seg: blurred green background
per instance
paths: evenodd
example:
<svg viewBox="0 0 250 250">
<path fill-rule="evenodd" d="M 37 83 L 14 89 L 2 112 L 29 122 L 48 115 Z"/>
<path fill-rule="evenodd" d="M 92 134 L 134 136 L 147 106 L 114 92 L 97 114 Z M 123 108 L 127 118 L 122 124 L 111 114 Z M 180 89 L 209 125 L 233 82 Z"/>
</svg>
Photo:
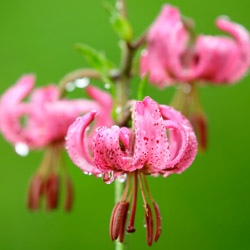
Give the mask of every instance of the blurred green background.
<svg viewBox="0 0 250 250">
<path fill-rule="evenodd" d="M 190 249 L 194 250 L 219 249 L 250 249 L 249 233 L 250 219 L 250 168 L 249 151 L 250 132 L 249 98 L 250 90 L 249 77 L 245 77 L 239 84 L 229 87 L 205 87 L 201 89 L 202 102 L 209 120 L 209 150 L 204 154 L 198 155 L 193 165 L 181 175 L 173 175 L 168 178 L 148 178 L 151 191 L 160 208 L 163 219 L 162 234 L 158 243 L 153 245 L 152 249 L 166 249 L 177 250 Z M 109 58 L 118 63 L 119 57 L 118 38 L 109 25 L 108 16 L 102 6 L 102 0 L 73 0 L 69 1 L 49 0 L 37 1 L 29 0 L 0 1 L 0 90 L 1 94 L 24 73 L 35 72 L 37 76 L 37 86 L 58 81 L 68 72 L 88 65 L 83 57 L 72 49 L 75 42 L 83 42 L 106 52 Z M 79 249 L 113 249 L 114 245 L 109 238 L 109 219 L 113 205 L 113 184 L 107 185 L 100 180 L 85 175 L 68 160 L 68 167 L 74 182 L 75 192 L 75 204 L 72 214 L 65 214 L 60 207 L 56 212 L 47 213 L 43 210 L 36 213 L 27 212 L 25 205 L 25 200 L 28 181 L 39 165 L 43 152 L 31 152 L 27 158 L 22 158 L 15 154 L 13 148 L 1 136 L 0 140 L 1 156 L 0 207 L 0 250 L 35 250 L 44 249 L 48 250 Z M 250 30 L 250 0 L 205 0 L 201 1 L 193 0 L 178 1 L 173 0 L 168 2 L 179 7 L 183 14 L 194 18 L 197 32 L 213 34 L 217 33 L 214 23 L 215 18 L 222 14 L 230 17 Z M 128 0 L 129 17 L 134 28 L 135 37 L 139 35 L 154 19 L 165 2 L 161 0 Z M 146 234 L 143 220 L 144 214 L 141 200 L 139 200 L 136 219 L 136 233 L 129 236 L 130 249 L 146 249 Z M 171 88 L 160 91 L 150 86 L 146 92 L 160 103 L 169 103 L 173 92 Z M 134 90 L 138 86 L 135 81 Z"/>
</svg>

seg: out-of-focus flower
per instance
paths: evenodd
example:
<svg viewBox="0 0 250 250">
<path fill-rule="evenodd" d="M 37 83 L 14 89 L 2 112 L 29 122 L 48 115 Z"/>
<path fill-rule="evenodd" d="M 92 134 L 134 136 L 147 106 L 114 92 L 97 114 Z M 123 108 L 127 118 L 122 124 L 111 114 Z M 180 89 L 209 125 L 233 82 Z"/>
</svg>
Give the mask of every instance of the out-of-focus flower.
<svg viewBox="0 0 250 250">
<path fill-rule="evenodd" d="M 169 5 L 165 5 L 156 20 L 151 27 L 148 34 L 148 42 L 147 49 L 142 53 L 140 67 L 142 76 L 149 72 L 150 74 L 150 81 L 160 87 L 168 86 L 178 82 L 206 81 L 212 84 L 227 84 L 234 83 L 240 80 L 248 71 L 250 63 L 250 38 L 249 33 L 244 27 L 229 20 L 223 17 L 217 19 L 216 24 L 219 29 L 228 33 L 233 38 L 222 36 L 217 36 L 201 35 L 197 37 L 196 41 L 190 41 L 190 33 L 182 19 L 179 10 Z"/>
<path fill-rule="evenodd" d="M 231 37 L 222 36 L 200 35 L 195 39 L 190 24 L 182 18 L 178 9 L 169 5 L 165 5 L 156 20 L 150 28 L 147 39 L 147 47 L 141 56 L 140 67 L 142 77 L 149 72 L 149 78 L 150 82 L 161 88 L 178 83 L 180 83 L 179 88 L 171 104 L 175 108 L 181 111 L 191 122 L 194 128 L 200 143 L 199 144 L 201 149 L 206 149 L 207 139 L 207 122 L 199 100 L 199 95 L 196 88 L 197 82 L 206 82 L 215 85 L 226 85 L 235 83 L 245 76 L 248 71 L 250 64 L 250 39 L 249 32 L 242 26 L 230 21 L 224 17 L 218 18 L 216 22 L 217 27 L 221 30 L 228 33 Z"/>
<path fill-rule="evenodd" d="M 40 88 L 33 90 L 35 79 L 34 75 L 25 75 L 20 78 L 16 84 L 8 89 L 3 95 L 0 102 L 0 128 L 3 135 L 8 141 L 14 145 L 21 143 L 28 146 L 31 149 L 41 149 L 45 148 L 46 152 L 44 159 L 35 177 L 31 180 L 28 197 L 28 207 L 32 209 L 38 209 L 41 195 L 46 196 L 46 205 L 48 209 L 53 209 L 57 207 L 57 203 L 59 190 L 59 172 L 62 159 L 62 152 L 65 138 L 69 125 L 80 115 L 94 109 L 101 112 L 96 126 L 105 125 L 109 126 L 113 123 L 110 117 L 112 106 L 112 99 L 107 93 L 91 86 L 86 88 L 87 94 L 95 100 L 74 100 L 60 99 L 59 89 L 54 85 Z M 64 171 L 64 182 L 66 189 L 66 210 L 70 210 L 72 199 L 72 186 L 68 174 Z M 25 102 L 24 100 L 31 92 L 30 100 Z M 20 121 L 24 118 L 25 125 Z M 94 135 L 92 131 L 90 138 Z"/>
<path fill-rule="evenodd" d="M 132 108 L 132 116 L 133 128 L 113 126 L 111 128 L 105 127 L 98 128 L 93 139 L 93 159 L 89 154 L 86 141 L 87 141 L 86 129 L 96 116 L 96 112 L 93 111 L 76 120 L 70 127 L 68 131 L 66 146 L 70 157 L 75 164 L 84 171 L 98 176 L 102 176 L 105 182 L 110 183 L 118 176 L 124 174 L 128 174 L 128 179 L 126 188 L 120 202 L 117 203 L 112 213 L 110 225 L 110 235 L 112 240 L 119 238 L 122 243 L 123 239 L 130 200 L 133 197 L 130 220 L 127 232 L 135 232 L 134 223 L 137 195 L 137 183 L 139 177 L 145 210 L 145 219 L 147 226 L 147 241 L 148 245 L 152 245 L 154 232 L 153 223 L 153 217 L 152 212 L 145 195 L 142 180 L 144 174 L 145 185 L 154 208 L 156 216 L 156 220 L 155 241 L 157 241 L 161 230 L 161 220 L 158 206 L 157 205 L 150 194 L 146 181 L 145 175 L 151 175 L 156 176 L 160 175 L 167 176 L 173 173 L 182 173 L 186 168 L 190 166 L 194 159 L 197 151 L 197 143 L 195 135 L 188 120 L 177 111 L 170 107 L 163 105 L 159 105 L 148 96 L 142 102 L 136 101 Z M 134 178 L 131 191 L 131 195 L 127 195 L 132 177 Z"/>
</svg>

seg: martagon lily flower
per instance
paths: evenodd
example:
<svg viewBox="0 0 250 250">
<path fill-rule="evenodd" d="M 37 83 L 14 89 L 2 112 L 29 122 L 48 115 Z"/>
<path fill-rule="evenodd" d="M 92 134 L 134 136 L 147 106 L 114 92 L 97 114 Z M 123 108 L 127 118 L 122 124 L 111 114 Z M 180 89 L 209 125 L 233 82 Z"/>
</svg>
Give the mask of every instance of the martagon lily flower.
<svg viewBox="0 0 250 250">
<path fill-rule="evenodd" d="M 3 95 L 0 102 L 0 128 L 3 135 L 9 142 L 18 147 L 18 145 L 25 145 L 29 148 L 38 150 L 45 149 L 45 155 L 41 165 L 34 177 L 31 179 L 28 195 L 28 207 L 33 210 L 37 210 L 40 205 L 40 199 L 43 195 L 46 199 L 46 207 L 50 210 L 56 208 L 58 203 L 59 185 L 59 174 L 61 175 L 66 191 L 65 208 L 67 212 L 71 209 L 73 192 L 70 178 L 62 161 L 65 138 L 69 125 L 80 115 L 94 109 L 99 111 L 100 115 L 97 121 L 97 126 L 105 125 L 110 126 L 113 122 L 106 114 L 111 112 L 112 106 L 112 99 L 107 93 L 91 86 L 86 87 L 87 94 L 95 100 L 68 100 L 59 98 L 59 88 L 53 85 L 36 89 L 33 91 L 28 102 L 23 101 L 33 90 L 35 79 L 34 75 L 24 75 L 18 80 L 16 84 L 8 89 Z M 21 118 L 25 118 L 25 124 L 21 124 Z M 90 136 L 92 138 L 93 132 Z"/>
<path fill-rule="evenodd" d="M 183 113 L 191 122 L 199 139 L 201 150 L 206 149 L 207 141 L 207 121 L 200 102 L 197 88 L 197 84 L 202 83 L 208 83 L 214 85 L 228 85 L 236 83 L 248 72 L 250 64 L 250 39 L 249 32 L 242 26 L 236 23 L 232 22 L 227 18 L 221 17 L 216 20 L 216 25 L 220 30 L 228 33 L 232 37 L 223 36 L 199 35 L 196 39 L 194 36 L 192 22 L 183 19 L 178 9 L 169 5 L 165 5 L 160 14 L 152 25 L 148 33 L 147 40 L 147 47 L 141 56 L 140 65 L 140 71 L 142 76 L 149 74 L 149 79 L 151 83 L 161 88 L 179 83 L 179 88 L 171 104 L 175 108 Z"/>
<path fill-rule="evenodd" d="M 250 39 L 249 32 L 242 26 L 236 23 L 232 22 L 227 18 L 223 17 L 218 18 L 216 22 L 217 27 L 221 30 L 228 33 L 232 38 L 224 36 L 199 35 L 195 41 L 190 40 L 190 34 L 189 29 L 183 20 L 178 9 L 169 5 L 165 5 L 156 20 L 150 28 L 147 38 L 147 47 L 141 57 L 140 69 L 142 76 L 150 72 L 150 81 L 159 87 L 163 87 L 175 84 L 177 82 L 182 82 L 205 81 L 211 84 L 231 84 L 240 80 L 248 71 L 250 64 Z"/>
<path fill-rule="evenodd" d="M 132 128 L 114 126 L 110 127 L 99 127 L 96 132 L 93 138 L 93 158 L 89 155 L 87 143 L 88 139 L 86 131 L 91 122 L 96 118 L 98 119 L 98 113 L 94 111 L 88 113 L 75 121 L 68 130 L 66 146 L 69 155 L 73 162 L 82 170 L 103 178 L 106 183 L 110 183 L 120 175 L 128 175 L 124 193 L 121 198 L 120 202 L 116 204 L 111 215 L 110 228 L 110 235 L 112 240 L 118 239 L 123 243 L 125 228 L 128 233 L 132 233 L 136 230 L 134 226 L 137 200 L 138 178 L 144 204 L 147 235 L 147 244 L 151 247 L 153 240 L 157 241 L 161 232 L 161 219 L 159 207 L 153 199 L 150 193 L 146 179 L 146 175 L 158 176 L 159 175 L 166 177 L 173 173 L 181 173 L 192 164 L 197 152 L 197 142 L 196 137 L 188 120 L 179 112 L 168 106 L 158 104 L 148 96 L 142 101 L 136 101 L 131 109 Z M 156 226 L 154 231 L 154 225 L 153 214 L 144 189 L 143 180 L 150 200 L 154 208 L 156 219 Z M 130 216 L 127 228 L 126 224 L 129 207 L 131 202 Z"/>
</svg>

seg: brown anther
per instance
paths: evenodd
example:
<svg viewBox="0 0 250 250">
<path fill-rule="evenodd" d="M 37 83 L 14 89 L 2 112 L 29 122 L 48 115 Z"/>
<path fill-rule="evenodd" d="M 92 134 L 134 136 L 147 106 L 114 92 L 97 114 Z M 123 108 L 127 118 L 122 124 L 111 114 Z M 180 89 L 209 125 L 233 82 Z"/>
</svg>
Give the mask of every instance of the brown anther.
<svg viewBox="0 0 250 250">
<path fill-rule="evenodd" d="M 27 207 L 31 210 L 38 210 L 40 205 L 40 198 L 42 194 L 43 188 L 43 181 L 41 176 L 40 175 L 36 175 L 31 181 L 29 186 L 28 197 Z"/>
<path fill-rule="evenodd" d="M 124 207 L 122 222 L 120 229 L 119 238 L 119 239 L 122 244 L 124 237 L 125 229 L 127 217 L 129 206 L 129 202 L 125 202 Z"/>
<path fill-rule="evenodd" d="M 67 212 L 71 211 L 72 207 L 73 195 L 73 189 L 71 180 L 68 177 L 66 180 L 66 194 L 65 209 Z"/>
<path fill-rule="evenodd" d="M 128 209 L 129 207 L 129 202 L 122 201 L 117 203 L 112 212 L 110 224 L 110 236 L 112 241 L 117 239 L 119 235 L 121 243 L 123 240 L 125 227 Z"/>
<path fill-rule="evenodd" d="M 199 144 L 199 148 L 203 151 L 205 151 L 207 147 L 207 132 L 208 134 L 207 122 L 206 117 L 202 114 L 193 114 L 192 116 L 191 114 L 190 120 L 194 128 L 196 134 L 198 138 Z"/>
<path fill-rule="evenodd" d="M 127 203 L 129 202 L 122 202 L 124 201 L 120 202 L 120 206 L 117 208 L 116 215 L 114 218 L 114 238 L 117 239 L 119 235 L 123 225 L 125 224 L 123 223 L 125 212 L 127 212 Z"/>
<path fill-rule="evenodd" d="M 152 211 L 148 203 L 146 204 L 145 213 L 146 230 L 147 243 L 149 247 L 150 246 L 151 246 L 153 242 L 154 227 L 153 222 L 153 216 Z"/>
<path fill-rule="evenodd" d="M 46 206 L 48 210 L 52 210 L 56 208 L 57 208 L 58 201 L 59 185 L 59 178 L 57 175 L 53 174 L 52 174 L 48 177 L 45 188 L 46 202 Z"/>
<path fill-rule="evenodd" d="M 110 236 L 112 241 L 116 240 L 115 239 L 114 234 L 114 224 L 116 213 L 117 210 L 120 205 L 120 202 L 118 202 L 113 209 L 111 216 L 110 225 Z"/>
<path fill-rule="evenodd" d="M 207 122 L 205 117 L 203 116 L 201 116 L 197 119 L 199 119 L 199 123 L 200 137 L 200 148 L 204 151 L 206 150 L 207 146 Z"/>
<path fill-rule="evenodd" d="M 157 242 L 161 233 L 161 217 L 159 208 L 156 202 L 153 201 L 153 206 L 155 211 L 156 219 L 156 230 L 154 239 L 156 243 Z"/>
</svg>

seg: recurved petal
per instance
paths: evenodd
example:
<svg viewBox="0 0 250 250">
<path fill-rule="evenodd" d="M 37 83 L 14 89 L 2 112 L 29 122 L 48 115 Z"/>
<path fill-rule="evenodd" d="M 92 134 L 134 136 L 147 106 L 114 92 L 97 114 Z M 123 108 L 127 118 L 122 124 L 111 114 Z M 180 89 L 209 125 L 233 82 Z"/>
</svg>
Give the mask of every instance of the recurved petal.
<svg viewBox="0 0 250 250">
<path fill-rule="evenodd" d="M 96 128 L 104 126 L 111 127 L 114 123 L 114 122 L 111 117 L 112 110 L 113 106 L 113 102 L 112 97 L 108 93 L 93 86 L 87 86 L 86 89 L 87 94 L 94 100 L 98 106 L 95 110 L 98 110 L 98 115 L 96 118 L 96 120 L 92 130 L 89 135 L 89 145 L 91 149 L 92 147 L 92 143 L 93 137 L 95 133 Z"/>
<path fill-rule="evenodd" d="M 96 114 L 96 111 L 92 111 L 81 117 L 78 117 L 74 123 L 69 127 L 66 139 L 66 149 L 71 159 L 75 164 L 76 165 L 84 171 L 89 172 L 95 174 L 99 174 L 100 172 L 96 167 L 93 161 L 93 160 L 89 154 L 89 152 L 87 144 L 87 130 L 90 124 L 93 120 Z"/>
<path fill-rule="evenodd" d="M 162 172 L 165 177 L 172 173 L 182 173 L 185 169 L 189 167 L 193 161 L 197 153 L 197 140 L 191 125 L 190 123 L 182 114 L 171 107 L 164 105 L 160 105 L 160 110 L 162 115 L 166 122 L 172 121 L 182 126 L 182 129 L 174 129 L 170 130 L 169 134 L 170 146 L 170 160 L 173 161 L 175 164 L 173 170 L 168 169 L 168 170 L 164 172 L 166 173 Z M 175 162 L 174 159 L 179 159 Z M 184 139 L 187 142 L 183 142 Z M 185 150 L 183 153 L 183 148 Z M 185 147 L 185 143 L 187 143 Z"/>
<path fill-rule="evenodd" d="M 28 105 L 20 102 L 31 92 L 34 85 L 35 78 L 34 75 L 25 75 L 20 78 L 16 84 L 8 89 L 3 95 L 0 102 L 0 125 L 1 131 L 7 140 L 12 143 L 21 142 L 25 142 L 24 130 L 20 123 L 20 117 L 24 115 L 29 113 L 30 109 Z"/>
<path fill-rule="evenodd" d="M 3 95 L 1 99 L 1 106 L 3 106 L 3 108 L 7 108 L 10 105 L 16 104 L 20 102 L 30 93 L 34 86 L 35 80 L 35 76 L 31 74 L 29 75 L 25 75 L 20 78 L 15 85 L 9 88 Z"/>
<path fill-rule="evenodd" d="M 148 172 L 153 172 L 164 168 L 164 167 L 169 160 L 169 147 L 164 125 L 162 117 L 159 109 L 159 105 L 153 100 L 149 97 L 145 97 L 145 99 L 141 102 L 137 100 L 135 107 L 134 121 L 135 135 L 135 140 L 134 155 L 132 165 L 136 169 L 140 169 L 145 167 Z"/>
<path fill-rule="evenodd" d="M 31 102 L 34 104 L 38 105 L 42 105 L 45 103 L 57 101 L 59 98 L 59 90 L 57 86 L 50 84 L 52 85 L 45 86 L 47 87 L 36 88 L 33 92 L 31 96 Z"/>
<path fill-rule="evenodd" d="M 237 44 L 232 39 L 224 37 L 206 36 L 202 35 L 197 38 L 196 46 L 198 62 L 193 68 L 192 74 L 194 78 L 199 78 L 202 80 L 211 81 L 212 83 L 216 83 L 229 82 L 230 75 L 232 71 L 238 65 L 239 61 L 239 49 Z"/>
<path fill-rule="evenodd" d="M 250 36 L 249 31 L 242 26 L 242 25 L 232 22 L 225 18 L 218 18 L 216 22 L 217 27 L 222 30 L 229 33 L 231 35 L 235 38 L 238 48 L 239 58 L 237 66 L 233 69 L 231 69 L 231 73 L 229 77 L 228 76 L 228 81 L 233 82 L 237 81 L 244 76 L 247 72 L 249 68 L 250 64 Z"/>
<path fill-rule="evenodd" d="M 108 93 L 97 88 L 93 86 L 88 86 L 85 88 L 87 93 L 90 97 L 98 102 L 104 108 L 108 110 L 111 110 L 113 106 L 113 104 L 112 97 Z"/>
</svg>

